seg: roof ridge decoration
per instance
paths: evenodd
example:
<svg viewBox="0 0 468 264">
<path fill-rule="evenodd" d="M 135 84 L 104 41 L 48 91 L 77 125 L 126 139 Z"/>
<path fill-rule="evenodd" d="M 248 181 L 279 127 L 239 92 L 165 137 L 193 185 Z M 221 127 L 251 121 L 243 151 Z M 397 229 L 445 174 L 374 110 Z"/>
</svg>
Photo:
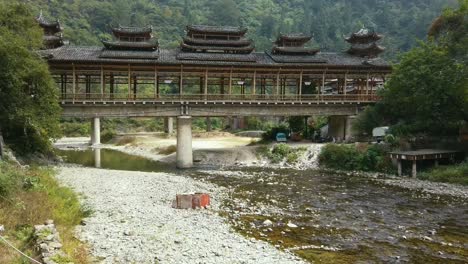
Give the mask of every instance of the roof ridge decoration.
<svg viewBox="0 0 468 264">
<path fill-rule="evenodd" d="M 383 35 L 377 34 L 374 30 L 370 30 L 366 28 L 361 28 L 358 32 L 352 33 L 350 37 L 344 39 L 352 45 L 347 51 L 347 53 L 353 55 L 362 57 L 373 58 L 377 57 L 381 53 L 386 49 L 376 43 L 383 38 Z"/>
<path fill-rule="evenodd" d="M 311 40 L 313 36 L 306 35 L 302 33 L 287 33 L 289 34 L 280 33 L 280 34 L 275 41 L 271 53 L 274 55 L 300 56 L 311 56 L 316 54 L 321 50 L 316 48 L 311 48 L 305 47 L 305 44 Z"/>
<path fill-rule="evenodd" d="M 180 44 L 180 48 L 181 52 L 198 53 L 196 52 L 219 54 L 227 53 L 234 54 L 249 54 L 253 52 L 255 48 L 255 46 L 252 40 L 245 38 L 246 28 L 227 26 L 218 26 L 196 25 L 188 25 L 186 28 L 186 36 Z M 225 56 L 224 57 L 235 58 L 233 57 Z M 217 55 L 213 55 L 210 57 L 214 57 Z"/>
<path fill-rule="evenodd" d="M 101 40 L 104 47 L 100 55 L 101 58 L 129 59 L 136 58 L 157 59 L 159 56 L 159 42 L 157 38 L 152 36 L 152 26 L 148 25 L 143 27 L 127 26 L 123 26 L 119 24 L 118 27 L 112 27 L 113 40 Z"/>
<path fill-rule="evenodd" d="M 50 22 L 43 14 L 42 10 L 41 9 L 39 16 L 35 18 L 37 19 L 36 20 L 39 25 L 43 30 L 43 48 L 46 49 L 52 49 L 57 48 L 64 45 L 63 36 L 62 31 L 63 29 L 60 24 L 59 19 L 57 19 L 53 22 Z"/>
</svg>

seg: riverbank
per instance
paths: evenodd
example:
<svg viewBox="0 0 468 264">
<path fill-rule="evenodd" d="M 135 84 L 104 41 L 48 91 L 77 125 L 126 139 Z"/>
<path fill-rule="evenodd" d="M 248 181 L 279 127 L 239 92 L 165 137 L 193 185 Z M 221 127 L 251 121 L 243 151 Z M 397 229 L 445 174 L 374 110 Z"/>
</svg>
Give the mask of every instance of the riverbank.
<svg viewBox="0 0 468 264">
<path fill-rule="evenodd" d="M 11 161 L 0 161 L 0 226 L 5 230 L 0 230 L 0 235 L 21 251 L 38 261 L 42 261 L 42 257 L 35 246 L 34 226 L 43 224 L 45 220 L 54 219 L 56 229 L 60 232 L 61 242 L 55 245 L 65 252 L 67 256 L 60 257 L 63 263 L 73 262 L 77 264 L 88 263 L 88 255 L 87 246 L 79 241 L 74 236 L 74 229 L 89 212 L 86 208 L 80 205 L 76 194 L 69 189 L 58 184 L 54 176 L 56 172 L 46 167 L 31 167 L 27 165 L 23 166 L 16 162 L 13 156 L 9 156 Z M 26 263 L 26 258 L 22 256 L 4 241 L 0 239 L 0 263 Z M 57 241 L 58 234 L 53 234 L 51 240 Z"/>
<path fill-rule="evenodd" d="M 303 263 L 299 258 L 278 250 L 268 243 L 246 238 L 237 233 L 226 223 L 224 218 L 218 215 L 221 203 L 226 197 L 227 193 L 225 189 L 216 185 L 173 174 L 136 172 L 73 167 L 60 167 L 58 177 L 60 181 L 82 194 L 82 201 L 93 209 L 92 216 L 85 219 L 84 224 L 78 228 L 77 233 L 80 238 L 91 245 L 91 253 L 104 263 L 127 263 L 131 262 L 142 263 L 193 263 L 195 259 L 200 263 Z M 177 193 L 188 193 L 190 192 L 210 192 L 213 203 L 209 210 L 180 210 L 170 207 Z"/>
<path fill-rule="evenodd" d="M 390 262 L 398 258 L 405 262 L 458 261 L 467 257 L 463 252 L 467 241 L 463 234 L 468 220 L 463 214 L 468 201 L 464 199 L 453 199 L 443 195 L 428 195 L 419 190 L 415 191 L 389 185 L 381 181 L 390 179 L 387 175 L 375 174 L 364 175 L 359 172 L 337 172 L 326 170 L 271 169 L 267 166 L 247 167 L 238 165 L 214 169 L 200 167 L 190 170 L 159 173 L 143 176 L 138 172 L 102 170 L 102 176 L 87 169 L 67 177 L 79 182 L 79 178 L 91 177 L 81 188 L 84 193 L 91 191 L 96 193 L 96 202 L 102 209 L 99 225 L 94 227 L 97 238 L 105 226 L 116 245 L 122 240 L 122 244 L 131 247 L 136 245 L 127 244 L 127 240 L 144 240 L 143 245 L 149 243 L 144 232 L 129 238 L 127 230 L 125 222 L 134 222 L 133 218 L 161 211 L 145 210 L 153 193 L 166 192 L 178 184 L 170 179 L 183 177 L 182 191 L 192 191 L 183 188 L 192 184 L 202 184 L 196 189 L 208 190 L 218 202 L 213 209 L 217 211 L 216 216 L 221 215 L 226 226 L 247 237 L 268 242 L 272 247 L 296 254 L 313 263 L 349 263 L 365 260 L 372 262 Z M 102 150 L 104 160 L 108 153 L 114 162 L 121 163 L 121 158 L 115 157 L 121 152 Z M 111 251 L 104 244 L 102 251 L 110 257 L 126 250 L 121 248 Z M 163 203 L 148 206 L 167 206 L 176 194 L 172 193 Z M 126 209 L 117 213 L 106 211 L 108 207 Z M 94 156 L 92 151 L 81 151 L 75 154 Z M 188 215 L 192 226 L 201 226 L 192 221 L 197 216 Z M 102 181 L 108 173 L 114 174 L 108 182 Z M 226 229 L 213 228 L 204 231 L 222 232 Z M 212 217 L 203 213 L 198 220 Z M 146 189 L 153 184 L 163 187 Z M 116 169 L 117 165 L 105 166 L 109 169 Z M 119 223 L 128 214 L 132 217 Z M 131 159 L 125 158 L 125 163 L 133 163 Z M 167 232 L 177 232 L 176 227 L 171 229 Z M 209 220 L 211 226 L 219 222 Z M 146 220 L 141 225 L 145 226 L 150 220 Z M 177 225 L 182 231 L 186 227 Z M 157 165 L 153 171 L 160 171 Z M 107 227 L 108 220 L 113 227 Z M 182 217 L 174 217 L 178 222 Z M 122 178 L 133 178 L 128 181 Z M 167 257 L 175 257 L 175 253 Z M 189 234 L 196 237 L 201 235 Z"/>
</svg>

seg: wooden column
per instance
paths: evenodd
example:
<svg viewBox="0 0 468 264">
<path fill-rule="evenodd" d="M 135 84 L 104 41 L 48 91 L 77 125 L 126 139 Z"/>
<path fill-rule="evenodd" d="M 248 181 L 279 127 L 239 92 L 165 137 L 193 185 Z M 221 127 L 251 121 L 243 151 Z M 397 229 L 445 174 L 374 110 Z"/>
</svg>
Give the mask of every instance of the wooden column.
<svg viewBox="0 0 468 264">
<path fill-rule="evenodd" d="M 131 71 L 130 64 L 128 64 L 128 99 L 130 99 L 131 95 Z"/>
<path fill-rule="evenodd" d="M 154 98 L 159 98 L 159 93 L 158 76 L 158 72 L 156 67 L 155 65 L 154 72 Z"/>
<path fill-rule="evenodd" d="M 322 85 L 320 89 L 319 87 L 319 93 L 318 91 L 319 98 L 320 100 L 320 96 L 323 90 L 324 90 L 325 84 L 325 73 L 327 72 L 324 72 L 322 76 Z"/>
<path fill-rule="evenodd" d="M 412 162 L 412 177 L 415 178 L 417 174 L 417 162 L 418 161 L 414 160 Z"/>
<path fill-rule="evenodd" d="M 231 68 L 229 78 L 229 82 L 228 91 L 229 93 L 227 94 L 231 95 L 232 93 L 232 66 Z"/>
<path fill-rule="evenodd" d="M 280 71 L 277 72 L 276 83 L 276 95 L 279 95 L 280 77 Z"/>
<path fill-rule="evenodd" d="M 252 94 L 255 95 L 256 93 L 256 70 L 254 70 L 253 81 L 253 87 Z"/>
<path fill-rule="evenodd" d="M 347 90 L 347 78 L 348 72 L 346 72 L 345 75 L 344 84 L 344 88 L 343 93 L 345 96 L 346 98 Z"/>
<path fill-rule="evenodd" d="M 205 69 L 204 84 L 204 90 L 203 92 L 206 100 L 207 97 L 208 91 L 208 69 Z"/>
<path fill-rule="evenodd" d="M 72 93 L 73 103 L 75 98 L 76 84 L 76 71 L 75 66 L 76 65 L 72 64 L 72 72 L 73 78 L 72 89 Z"/>
<path fill-rule="evenodd" d="M 100 74 L 101 72 L 100 79 L 100 84 L 101 88 L 100 89 L 101 99 L 103 99 L 104 91 L 104 72 L 102 64 L 101 66 L 101 70 Z"/>
<path fill-rule="evenodd" d="M 302 95 L 302 90 L 303 76 L 303 72 L 302 69 L 300 73 L 299 84 L 299 92 L 298 90 L 299 99 L 301 99 Z"/>
<path fill-rule="evenodd" d="M 183 93 L 183 65 L 181 65 L 180 71 L 179 90 L 179 94 L 182 95 Z"/>
<path fill-rule="evenodd" d="M 136 100 L 137 98 L 137 77 L 135 74 L 133 77 L 133 99 Z"/>
<path fill-rule="evenodd" d="M 366 82 L 366 95 L 370 94 L 369 93 L 369 73 L 367 73 Z M 366 99 L 367 101 L 367 96 Z"/>
</svg>

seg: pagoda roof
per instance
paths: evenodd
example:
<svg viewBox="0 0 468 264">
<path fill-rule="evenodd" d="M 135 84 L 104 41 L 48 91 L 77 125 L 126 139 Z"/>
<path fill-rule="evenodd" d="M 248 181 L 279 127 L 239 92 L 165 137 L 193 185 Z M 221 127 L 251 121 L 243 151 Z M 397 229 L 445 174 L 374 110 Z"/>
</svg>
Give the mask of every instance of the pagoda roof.
<svg viewBox="0 0 468 264">
<path fill-rule="evenodd" d="M 218 26 L 198 25 L 189 25 L 186 27 L 188 32 L 189 31 L 208 34 L 206 33 L 224 34 L 243 35 L 249 30 L 246 28 L 237 27 L 229 26 Z"/>
<path fill-rule="evenodd" d="M 112 50 L 147 50 L 149 51 L 158 49 L 159 43 L 157 39 L 155 38 L 151 38 L 150 40 L 146 41 L 132 42 L 134 41 L 108 41 L 102 40 L 103 45 L 104 44 L 105 48 Z"/>
<path fill-rule="evenodd" d="M 243 38 L 238 40 L 220 40 L 204 39 L 200 39 L 188 37 L 184 37 L 183 42 L 189 45 L 193 45 L 212 46 L 248 46 L 252 44 L 253 42 L 252 40 Z"/>
<path fill-rule="evenodd" d="M 314 55 L 320 51 L 320 49 L 307 48 L 303 47 L 288 47 L 278 46 L 274 46 L 272 49 L 272 53 L 275 54 L 279 54 L 298 55 Z"/>
<path fill-rule="evenodd" d="M 350 43 L 365 43 L 374 42 L 380 40 L 383 36 L 367 29 L 364 28 L 355 33 L 351 34 L 351 36 L 347 38 L 345 38 L 346 41 Z"/>
<path fill-rule="evenodd" d="M 138 27 L 126 27 L 119 25 L 118 27 L 112 28 L 112 31 L 114 35 L 147 35 L 152 33 L 152 26 Z"/>
<path fill-rule="evenodd" d="M 374 42 L 370 44 L 355 44 L 350 47 L 347 52 L 350 54 L 354 55 L 363 56 L 367 56 L 372 57 L 377 55 L 383 52 L 386 49 L 383 47 L 378 45 L 378 44 Z"/>
<path fill-rule="evenodd" d="M 49 21 L 44 15 L 43 17 L 42 11 L 39 16 L 36 19 L 36 20 L 42 28 L 44 28 L 55 29 L 57 33 L 58 32 L 62 30 L 59 20 L 57 19 L 54 21 Z"/>
<path fill-rule="evenodd" d="M 222 51 L 226 52 L 243 53 L 248 53 L 252 52 L 255 48 L 253 44 L 251 44 L 247 46 L 240 46 L 242 47 L 236 46 L 220 46 L 210 45 L 212 46 L 206 45 L 192 45 L 182 42 L 180 46 L 183 51 L 200 51 L 204 52 L 209 51 Z"/>
<path fill-rule="evenodd" d="M 275 42 L 275 43 L 279 45 L 283 42 L 281 41 L 294 41 L 298 42 L 305 43 L 311 40 L 313 38 L 310 36 L 306 35 L 302 33 L 290 33 L 288 34 L 280 34 Z"/>
</svg>

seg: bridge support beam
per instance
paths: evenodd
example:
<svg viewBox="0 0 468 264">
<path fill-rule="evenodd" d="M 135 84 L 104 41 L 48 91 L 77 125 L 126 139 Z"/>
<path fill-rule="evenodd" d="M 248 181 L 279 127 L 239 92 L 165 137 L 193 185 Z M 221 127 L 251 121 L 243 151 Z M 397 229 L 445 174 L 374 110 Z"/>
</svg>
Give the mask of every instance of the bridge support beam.
<svg viewBox="0 0 468 264">
<path fill-rule="evenodd" d="M 206 117 L 206 130 L 207 132 L 211 132 L 212 130 L 212 126 L 211 119 L 210 117 Z"/>
<path fill-rule="evenodd" d="M 339 142 L 346 141 L 351 141 L 355 135 L 352 130 L 352 126 L 355 120 L 356 116 L 330 116 L 329 119 L 329 123 L 328 136 L 329 136 L 335 139 L 335 141 Z"/>
<path fill-rule="evenodd" d="M 176 164 L 177 168 L 183 169 L 187 168 L 191 168 L 193 165 L 192 141 L 192 120 L 191 116 L 178 116 L 177 119 L 177 143 Z"/>
<path fill-rule="evenodd" d="M 353 130 L 352 127 L 356 120 L 356 116 L 352 115 L 354 116 L 348 116 L 346 117 L 345 132 L 345 141 L 347 142 L 354 141 L 356 134 Z"/>
<path fill-rule="evenodd" d="M 168 134 L 172 134 L 173 132 L 173 117 L 166 117 L 164 120 L 164 132 Z"/>
<path fill-rule="evenodd" d="M 98 145 L 101 143 L 100 140 L 100 119 L 99 117 L 95 117 L 92 119 L 91 126 L 91 145 Z"/>
</svg>

